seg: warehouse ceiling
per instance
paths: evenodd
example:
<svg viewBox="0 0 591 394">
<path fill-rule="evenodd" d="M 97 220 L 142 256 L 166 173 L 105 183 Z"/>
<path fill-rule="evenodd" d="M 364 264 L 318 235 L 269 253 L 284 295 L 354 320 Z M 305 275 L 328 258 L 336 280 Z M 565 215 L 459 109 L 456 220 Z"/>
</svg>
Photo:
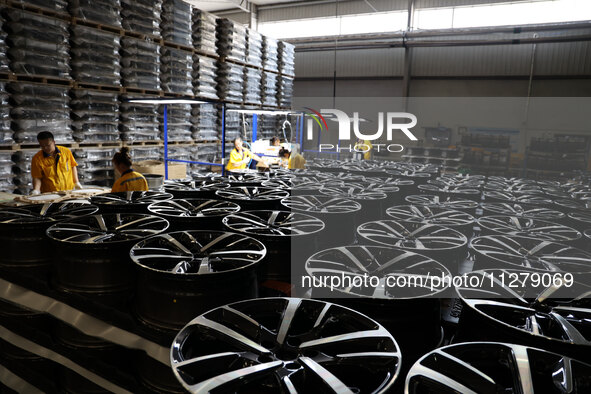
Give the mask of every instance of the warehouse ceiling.
<svg viewBox="0 0 591 394">
<path fill-rule="evenodd" d="M 225 10 L 237 9 L 248 10 L 249 8 L 248 3 L 258 6 L 268 5 L 282 3 L 288 3 L 297 1 L 301 2 L 301 0 L 184 0 L 186 1 L 199 9 L 210 12 Z"/>
</svg>

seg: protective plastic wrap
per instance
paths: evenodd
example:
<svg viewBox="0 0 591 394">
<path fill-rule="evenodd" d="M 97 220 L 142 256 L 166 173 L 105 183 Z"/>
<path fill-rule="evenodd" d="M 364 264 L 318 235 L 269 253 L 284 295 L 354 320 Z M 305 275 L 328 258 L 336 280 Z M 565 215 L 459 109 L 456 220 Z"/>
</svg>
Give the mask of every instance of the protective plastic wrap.
<svg viewBox="0 0 591 394">
<path fill-rule="evenodd" d="M 261 34 L 251 29 L 247 29 L 247 39 L 246 58 L 246 62 L 248 65 L 252 65 L 256 67 L 262 67 L 262 63 L 263 57 L 262 58 L 263 37 Z"/>
<path fill-rule="evenodd" d="M 30 6 L 34 6 L 46 9 L 60 13 L 66 13 L 68 2 L 67 0 L 15 0 L 14 3 L 19 3 Z"/>
<path fill-rule="evenodd" d="M 142 34 L 151 35 L 161 39 L 160 25 L 161 23 L 161 14 L 162 0 L 121 0 L 121 5 L 122 27 L 127 30 Z"/>
<path fill-rule="evenodd" d="M 159 138 L 160 133 L 159 128 L 158 113 L 155 105 L 149 105 L 138 103 L 131 103 L 127 101 L 131 98 L 123 94 L 120 98 L 120 124 L 121 140 L 128 141 L 155 140 Z M 134 95 L 133 98 L 148 97 L 150 96 L 140 96 Z"/>
<path fill-rule="evenodd" d="M 78 164 L 78 172 L 81 183 L 103 186 L 112 186 L 114 179 L 114 172 L 112 163 L 112 159 L 115 153 L 119 149 L 113 148 L 85 148 L 83 149 L 73 149 L 72 152 Z"/>
<path fill-rule="evenodd" d="M 13 168 L 14 164 L 12 157 L 12 152 L 4 151 L 6 152 L 0 152 L 0 191 L 7 192 L 13 192 L 16 188 L 14 181 L 15 176 L 13 172 Z"/>
<path fill-rule="evenodd" d="M 31 166 L 31 159 L 38 151 L 38 149 L 28 149 L 26 150 L 20 150 L 12 155 L 12 160 L 14 164 L 13 170 L 14 176 L 13 180 L 16 187 L 15 191 L 21 194 L 29 194 L 32 189 Z"/>
<path fill-rule="evenodd" d="M 7 87 L 5 82 L 0 82 L 0 144 L 9 144 L 14 142 L 13 137 L 13 133 L 11 129 L 10 108 L 9 99 L 9 95 L 7 91 Z"/>
<path fill-rule="evenodd" d="M 285 75 L 295 76 L 295 45 L 285 42 L 279 41 L 278 46 L 278 58 L 279 72 Z"/>
<path fill-rule="evenodd" d="M 246 62 L 246 27 L 236 22 L 223 18 L 217 19 L 217 46 L 219 55 L 235 61 Z"/>
<path fill-rule="evenodd" d="M 218 68 L 217 79 L 216 77 L 218 95 L 220 99 L 229 101 L 242 102 L 243 96 L 243 81 L 244 67 L 233 63 L 223 62 L 218 62 Z"/>
<path fill-rule="evenodd" d="M 168 141 L 191 141 L 192 137 L 191 112 L 191 104 L 173 104 L 167 106 Z M 164 126 L 163 113 L 164 109 L 163 106 L 159 106 L 160 139 L 164 140 Z"/>
<path fill-rule="evenodd" d="M 225 122 L 225 140 L 230 141 L 236 138 L 241 136 L 241 132 L 243 129 L 243 120 L 240 113 L 228 111 L 228 109 L 239 108 L 231 105 L 226 105 Z M 222 134 L 222 128 L 221 105 L 219 105 L 218 110 L 220 115 L 218 119 L 218 128 L 217 139 L 221 140 Z"/>
<path fill-rule="evenodd" d="M 71 47 L 71 58 L 72 74 L 75 80 L 79 82 L 119 86 L 120 84 L 120 56 L 119 52 L 120 44 L 120 37 L 113 34 L 96 29 L 77 25 L 72 27 L 72 34 L 70 39 Z"/>
<path fill-rule="evenodd" d="M 8 51 L 8 46 L 7 42 L 8 34 L 4 29 L 6 23 L 3 15 L 0 15 L 0 72 L 5 72 L 9 71 L 9 60 L 7 55 Z"/>
<path fill-rule="evenodd" d="M 197 161 L 211 163 L 217 162 L 215 161 L 222 157 L 220 151 L 218 144 L 214 143 L 207 143 L 203 144 L 199 144 L 192 147 L 192 161 Z M 202 165 L 198 164 L 191 164 L 190 171 L 192 176 L 201 176 L 208 171 L 208 168 Z"/>
<path fill-rule="evenodd" d="M 218 110 L 216 105 L 212 104 L 202 104 L 193 106 L 191 114 L 192 114 L 192 138 L 196 141 L 213 141 L 218 139 Z"/>
<path fill-rule="evenodd" d="M 263 36 L 263 68 L 267 70 L 274 71 L 278 72 L 278 40 L 265 36 Z"/>
<path fill-rule="evenodd" d="M 78 18 L 110 26 L 121 27 L 121 17 L 120 13 L 121 9 L 121 4 L 119 0 L 70 0 L 69 9 L 71 15 Z"/>
<path fill-rule="evenodd" d="M 277 88 L 277 99 L 280 107 L 287 108 L 291 107 L 293 94 L 293 89 L 294 79 L 289 77 L 284 76 L 280 76 L 278 80 Z"/>
<path fill-rule="evenodd" d="M 182 160 L 193 161 L 193 146 L 181 146 L 177 145 L 175 146 L 169 146 L 168 151 L 168 159 Z M 164 160 L 164 154 L 163 149 L 160 153 L 159 158 L 160 160 Z"/>
<path fill-rule="evenodd" d="M 277 124 L 280 117 L 276 116 L 266 115 L 262 115 L 259 119 L 259 132 L 262 138 L 270 138 L 274 136 L 279 136 L 281 135 Z"/>
<path fill-rule="evenodd" d="M 130 154 L 132 158 L 132 162 L 137 162 L 145 160 L 154 160 L 159 157 L 162 153 L 163 149 L 159 147 L 143 147 L 135 147 L 131 149 Z"/>
<path fill-rule="evenodd" d="M 215 55 L 217 56 L 216 33 L 217 18 L 212 14 L 197 9 L 193 9 L 192 16 L 192 35 L 193 47 L 198 51 L 208 54 Z"/>
<path fill-rule="evenodd" d="M 6 12 L 8 19 L 6 26 L 8 36 L 7 41 L 9 45 L 8 55 L 12 71 L 18 74 L 40 75 L 66 79 L 70 78 L 69 53 L 69 47 L 68 43 L 69 37 L 68 22 L 58 19 L 9 8 Z"/>
<path fill-rule="evenodd" d="M 192 74 L 193 78 L 193 94 L 198 97 L 207 98 L 218 100 L 216 75 L 217 73 L 217 65 L 215 60 L 211 58 L 195 54 L 193 56 L 193 70 Z"/>
<path fill-rule="evenodd" d="M 11 94 L 11 107 L 10 114 L 13 123 L 14 137 L 15 142 L 36 142 L 36 136 L 41 131 L 48 131 L 53 132 L 56 142 L 72 142 L 72 136 L 68 90 L 66 87 L 32 84 L 17 82 L 8 84 L 8 90 Z"/>
<path fill-rule="evenodd" d="M 160 70 L 160 58 L 159 53 L 160 49 L 160 45 L 150 41 L 127 37 L 121 39 L 122 52 L 121 50 L 121 66 L 122 84 L 126 87 L 155 90 L 160 90 L 160 80 L 159 76 Z"/>
<path fill-rule="evenodd" d="M 71 108 L 71 116 L 73 123 L 74 139 L 78 141 L 94 142 L 113 141 L 120 139 L 118 126 L 119 118 L 119 112 L 118 95 L 115 93 L 91 90 L 73 90 L 70 104 Z"/>
<path fill-rule="evenodd" d="M 191 52 L 171 48 L 167 47 L 163 47 L 161 56 L 160 77 L 162 89 L 166 92 L 191 95 L 193 92 L 192 75 L 193 67 L 193 56 Z"/>
<path fill-rule="evenodd" d="M 164 0 L 162 4 L 161 21 L 161 33 L 164 40 L 186 46 L 192 46 L 191 5 L 183 0 Z"/>
<path fill-rule="evenodd" d="M 261 104 L 262 100 L 261 89 L 261 72 L 260 70 L 248 67 L 244 67 L 243 94 L 243 98 L 244 102 L 252 104 Z"/>
<path fill-rule="evenodd" d="M 274 73 L 270 72 L 263 72 L 263 76 L 261 80 L 262 90 L 262 95 L 263 105 L 272 106 L 277 106 L 277 79 L 278 75 Z"/>
</svg>

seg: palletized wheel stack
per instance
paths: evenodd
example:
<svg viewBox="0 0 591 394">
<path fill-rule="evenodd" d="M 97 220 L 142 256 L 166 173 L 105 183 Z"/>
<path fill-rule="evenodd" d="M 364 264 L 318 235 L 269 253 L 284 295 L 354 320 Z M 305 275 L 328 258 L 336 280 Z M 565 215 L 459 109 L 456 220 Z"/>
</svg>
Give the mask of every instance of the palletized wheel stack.
<svg viewBox="0 0 591 394">
<path fill-rule="evenodd" d="M 208 103 L 193 106 L 191 111 L 192 117 L 192 138 L 196 141 L 214 141 L 218 139 L 218 132 L 217 128 L 218 124 L 218 116 L 217 105 Z"/>
<path fill-rule="evenodd" d="M 128 101 L 132 98 L 141 98 L 141 95 L 132 95 L 134 96 L 121 95 L 120 114 L 120 128 L 121 138 L 123 141 L 146 140 L 157 140 L 160 134 L 157 107 L 138 103 L 132 103 Z"/>
<path fill-rule="evenodd" d="M 81 183 L 89 185 L 107 186 L 111 186 L 114 173 L 112 162 L 113 155 L 115 154 L 116 150 L 115 148 L 85 148 L 83 149 L 74 149 L 72 152 L 78 164 L 78 172 Z"/>
<path fill-rule="evenodd" d="M 14 181 L 15 176 L 13 172 L 13 167 L 15 164 L 12 158 L 12 152 L 7 151 L 0 153 L 0 190 L 8 192 L 15 192 L 16 188 Z"/>
<path fill-rule="evenodd" d="M 76 141 L 93 142 L 115 141 L 120 139 L 119 130 L 119 106 L 118 95 L 112 92 L 81 89 L 75 89 L 71 91 L 71 114 L 73 129 L 73 136 Z"/>
<path fill-rule="evenodd" d="M 278 66 L 280 75 L 277 82 L 277 95 L 278 105 L 283 108 L 290 108 L 292 100 L 295 71 L 295 46 L 286 42 L 280 41 L 278 47 Z"/>
</svg>

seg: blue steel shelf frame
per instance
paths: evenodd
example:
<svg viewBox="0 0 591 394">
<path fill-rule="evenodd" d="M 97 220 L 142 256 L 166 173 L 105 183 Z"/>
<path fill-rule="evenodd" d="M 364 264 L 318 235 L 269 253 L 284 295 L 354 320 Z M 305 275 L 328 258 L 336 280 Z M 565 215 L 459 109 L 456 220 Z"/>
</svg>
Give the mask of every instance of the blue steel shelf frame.
<svg viewBox="0 0 591 394">
<path fill-rule="evenodd" d="M 138 102 L 145 101 L 150 104 L 155 105 L 163 105 L 164 153 L 164 162 L 165 174 L 164 179 L 168 181 L 168 162 L 177 162 L 204 165 L 217 166 L 222 168 L 222 176 L 225 175 L 225 114 L 226 106 L 225 102 L 204 99 L 180 98 L 176 99 L 170 98 L 164 98 L 160 99 L 156 98 L 146 98 L 134 99 L 132 98 L 128 101 Z M 222 108 L 222 122 L 221 153 L 222 163 L 215 163 L 195 161 L 172 159 L 168 159 L 168 106 L 170 102 L 179 101 L 189 101 L 185 104 L 195 105 L 208 104 L 221 104 Z M 158 104 L 159 101 L 162 104 Z"/>
</svg>

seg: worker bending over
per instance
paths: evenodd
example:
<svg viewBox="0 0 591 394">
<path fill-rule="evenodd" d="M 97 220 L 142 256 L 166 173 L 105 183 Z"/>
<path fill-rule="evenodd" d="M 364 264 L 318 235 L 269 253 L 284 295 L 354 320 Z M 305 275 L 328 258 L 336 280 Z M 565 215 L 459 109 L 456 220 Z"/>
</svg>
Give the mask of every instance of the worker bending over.
<svg viewBox="0 0 591 394">
<path fill-rule="evenodd" d="M 225 169 L 229 171 L 241 169 L 245 169 L 250 161 L 252 159 L 259 163 L 262 167 L 269 167 L 262 159 L 262 158 L 254 154 L 247 149 L 243 147 L 243 140 L 239 137 L 234 140 L 234 149 L 231 151 L 229 161 Z"/>
<path fill-rule="evenodd" d="M 131 168 L 132 164 L 131 158 L 129 154 L 129 148 L 123 146 L 120 151 L 115 154 L 112 160 L 113 165 L 116 171 L 120 173 L 121 177 L 115 181 L 111 192 L 141 191 L 148 191 L 148 185 L 144 176 L 140 173 L 136 172 Z"/>
<path fill-rule="evenodd" d="M 287 149 L 281 148 L 279 152 L 279 156 L 282 160 L 282 165 L 289 169 L 304 169 L 306 161 L 302 155 L 298 153 L 294 154 Z"/>
<path fill-rule="evenodd" d="M 41 150 L 33 156 L 31 164 L 31 172 L 33 183 L 33 189 L 32 194 L 79 189 L 83 189 L 79 181 L 77 169 L 77 163 L 74 158 L 71 151 L 65 147 L 56 145 L 53 134 L 48 131 L 38 133 L 37 137 Z"/>
</svg>

